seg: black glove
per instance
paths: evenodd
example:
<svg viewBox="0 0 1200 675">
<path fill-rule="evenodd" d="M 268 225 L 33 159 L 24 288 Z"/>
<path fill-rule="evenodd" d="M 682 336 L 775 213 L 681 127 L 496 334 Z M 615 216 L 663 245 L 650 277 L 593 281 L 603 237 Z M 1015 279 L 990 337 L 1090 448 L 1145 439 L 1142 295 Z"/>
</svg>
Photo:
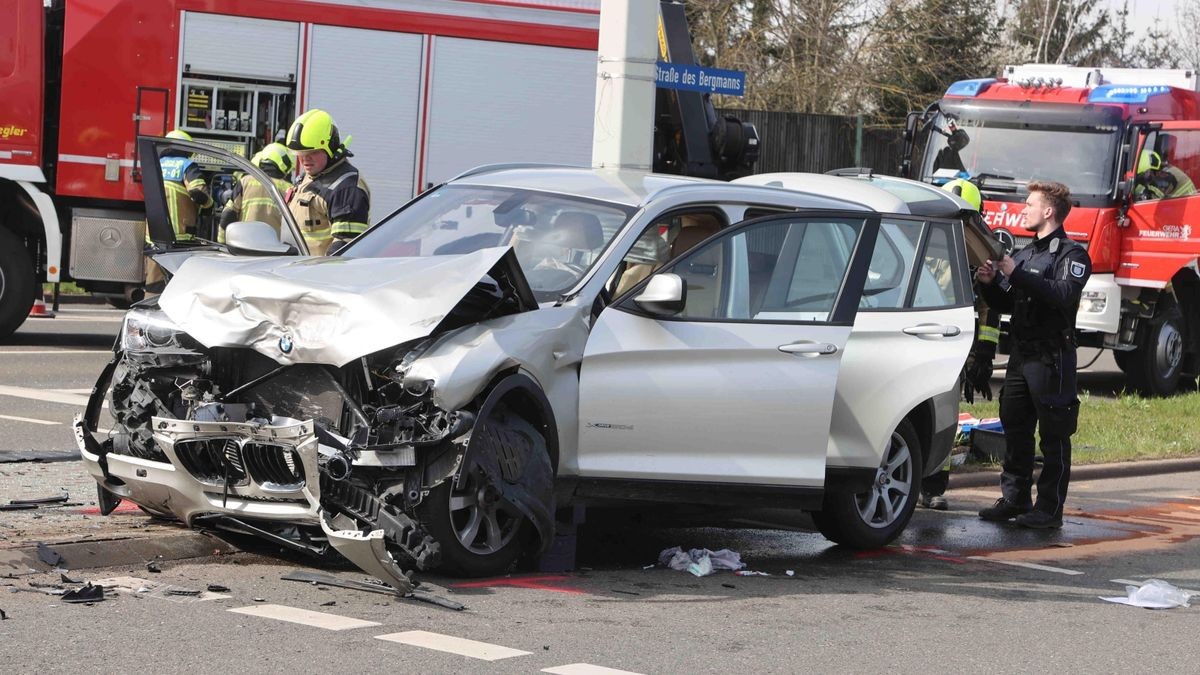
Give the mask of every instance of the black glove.
<svg viewBox="0 0 1200 675">
<path fill-rule="evenodd" d="M 974 389 L 970 381 L 967 376 L 967 369 L 965 365 L 963 371 L 960 377 L 961 389 L 962 398 L 969 404 L 974 404 Z"/>
<path fill-rule="evenodd" d="M 992 359 L 982 355 L 974 354 L 968 356 L 964 369 L 964 392 L 969 388 L 978 393 L 987 401 L 991 401 L 993 397 L 990 382 L 993 366 Z M 969 397 L 963 396 L 973 403 L 973 395 Z"/>
</svg>

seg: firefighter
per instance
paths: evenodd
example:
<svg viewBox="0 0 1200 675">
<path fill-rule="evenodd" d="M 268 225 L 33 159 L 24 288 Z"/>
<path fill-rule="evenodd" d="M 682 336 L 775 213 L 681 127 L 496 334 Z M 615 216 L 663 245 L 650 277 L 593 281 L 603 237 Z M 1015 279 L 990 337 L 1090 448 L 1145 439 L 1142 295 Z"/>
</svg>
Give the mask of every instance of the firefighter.
<svg viewBox="0 0 1200 675">
<path fill-rule="evenodd" d="M 1005 433 L 1006 449 L 1001 478 L 1002 496 L 993 505 L 978 512 L 982 519 L 992 521 L 1016 520 L 1017 525 L 1030 528 L 1060 528 L 1070 475 L 1071 437 L 1077 426 L 1079 404 L 1076 388 L 1075 319 L 1082 291 L 1092 271 L 1086 249 L 1068 238 L 1061 226 L 1071 208 L 1069 189 L 1060 183 L 1032 181 L 1027 185 L 1028 195 L 1022 214 L 1024 228 L 1037 237 L 1013 257 L 1006 255 L 999 261 L 987 261 L 977 272 L 980 291 L 990 307 L 1011 314 L 1012 347 L 1000 400 L 1000 417 Z M 1044 463 L 1037 484 L 1037 501 L 1031 501 L 1035 426 L 1038 430 Z"/>
<path fill-rule="evenodd" d="M 288 132 L 286 146 L 296 153 L 298 161 L 305 171 L 303 179 L 289 192 L 288 205 L 302 231 L 311 255 L 324 255 L 333 253 L 367 228 L 369 220 L 369 189 L 359 172 L 347 159 L 353 155 L 342 140 L 333 118 L 324 110 L 312 109 L 301 115 L 292 125 Z"/>
<path fill-rule="evenodd" d="M 1190 177 L 1176 166 L 1166 163 L 1158 152 L 1144 149 L 1139 156 L 1137 171 L 1137 181 L 1134 189 L 1135 199 L 1142 200 L 1185 197 L 1196 194 L 1196 188 Z"/>
<path fill-rule="evenodd" d="M 270 194 L 269 189 L 256 178 L 244 173 L 235 184 L 232 197 L 225 205 L 220 220 L 221 236 L 219 241 L 223 241 L 225 227 L 234 222 L 258 221 L 268 223 L 279 235 L 282 223 L 282 216 Z M 281 195 L 286 195 L 292 186 L 290 179 L 293 168 L 293 159 L 287 147 L 280 143 L 271 143 L 252 157 L 251 162 L 266 173 Z"/>
<path fill-rule="evenodd" d="M 982 300 L 976 289 L 976 337 L 966 361 L 960 378 L 963 399 L 973 404 L 976 392 L 987 400 L 992 400 L 990 381 L 993 361 L 999 338 L 999 314 L 992 312 Z M 920 505 L 936 510 L 948 510 L 948 503 L 944 495 L 948 487 L 952 457 L 948 457 L 938 472 L 923 479 L 920 494 Z M 967 201 L 977 212 L 981 210 L 982 196 L 978 186 L 962 178 L 946 183 L 943 188 Z"/>
<path fill-rule="evenodd" d="M 186 240 L 196 237 L 200 210 L 213 206 L 213 199 L 199 167 L 192 159 L 190 151 L 168 150 L 159 160 L 170 218 L 177 240 Z M 165 134 L 166 138 L 188 141 L 193 141 L 191 135 L 181 130 L 174 130 Z"/>
<path fill-rule="evenodd" d="M 190 151 L 169 149 L 161 156 L 159 161 L 169 218 L 177 241 L 190 240 L 196 238 L 200 211 L 213 205 L 213 199 L 199 167 L 192 159 Z M 157 264 L 147 258 L 145 281 L 148 290 L 158 291 L 158 284 L 165 279 Z M 165 134 L 165 138 L 188 141 L 194 140 L 187 132 L 176 129 Z M 147 227 L 146 242 L 150 243 L 150 233 Z"/>
</svg>

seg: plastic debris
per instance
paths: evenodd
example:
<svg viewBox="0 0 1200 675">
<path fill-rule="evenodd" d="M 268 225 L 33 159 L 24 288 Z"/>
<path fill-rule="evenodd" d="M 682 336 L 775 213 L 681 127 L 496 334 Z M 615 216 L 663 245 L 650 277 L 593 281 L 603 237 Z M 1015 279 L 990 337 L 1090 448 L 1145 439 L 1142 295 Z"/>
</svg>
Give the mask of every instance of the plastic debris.
<svg viewBox="0 0 1200 675">
<path fill-rule="evenodd" d="M 146 563 L 146 568 L 148 572 L 155 573 L 161 573 L 161 569 L 157 562 L 151 561 Z"/>
<path fill-rule="evenodd" d="M 4 610 L 0 609 L 0 621 L 6 620 L 8 619 L 7 615 Z"/>
<path fill-rule="evenodd" d="M 105 600 L 104 593 L 104 587 L 89 583 L 81 588 L 72 590 L 62 595 L 62 601 L 66 603 L 91 603 Z"/>
<path fill-rule="evenodd" d="M 44 563 L 52 567 L 56 567 L 65 562 L 61 555 L 41 542 L 37 542 L 37 554 L 39 559 Z"/>
<path fill-rule="evenodd" d="M 1149 579 L 1138 586 L 1126 585 L 1127 596 L 1123 597 L 1119 596 L 1111 597 L 1100 596 L 1100 599 L 1110 602 L 1151 609 L 1165 609 L 1190 606 L 1190 597 L 1197 593 L 1179 588 L 1165 581 L 1157 579 Z"/>
<path fill-rule="evenodd" d="M 67 584 L 81 584 L 85 582 L 72 579 L 64 573 L 60 572 L 60 578 L 62 583 Z"/>
<path fill-rule="evenodd" d="M 785 572 L 787 576 L 791 577 L 795 575 L 795 574 L 794 570 L 786 570 Z"/>
<path fill-rule="evenodd" d="M 707 576 L 715 570 L 740 570 L 746 566 L 741 562 L 739 553 L 728 549 L 722 549 L 714 552 L 708 549 L 692 549 L 686 552 L 677 546 L 669 549 L 665 549 L 660 553 L 659 562 L 669 568 L 681 571 L 686 571 L 698 577 Z"/>
<path fill-rule="evenodd" d="M 167 595 L 178 596 L 197 597 L 201 595 L 201 591 L 193 589 L 174 587 L 166 589 L 165 594 Z"/>
<path fill-rule="evenodd" d="M 336 605 L 336 601 L 332 600 L 325 602 L 320 605 L 321 606 L 327 607 Z"/>
<path fill-rule="evenodd" d="M 58 496 L 32 499 L 18 499 L 10 500 L 9 504 L 15 506 L 31 506 L 36 507 L 40 505 L 64 503 L 70 499 L 68 493 L 64 492 Z"/>
<path fill-rule="evenodd" d="M 223 593 L 230 592 L 230 588 L 219 584 L 207 584 L 207 591 L 217 593 Z"/>
<path fill-rule="evenodd" d="M 759 571 L 745 570 L 738 570 L 740 571 L 735 571 L 735 575 L 740 577 L 761 576 L 772 576 L 768 573 Z"/>
</svg>

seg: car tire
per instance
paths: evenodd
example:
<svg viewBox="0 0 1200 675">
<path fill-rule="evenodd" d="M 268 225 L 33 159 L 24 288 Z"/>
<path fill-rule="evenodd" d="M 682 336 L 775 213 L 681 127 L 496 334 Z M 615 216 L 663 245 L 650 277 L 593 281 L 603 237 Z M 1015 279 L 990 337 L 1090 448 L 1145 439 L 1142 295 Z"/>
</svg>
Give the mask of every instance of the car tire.
<svg viewBox="0 0 1200 675">
<path fill-rule="evenodd" d="M 449 574 L 466 577 L 481 577 L 502 575 L 512 567 L 525 548 L 531 527 L 524 515 L 500 496 L 495 488 L 489 485 L 484 472 L 472 460 L 478 453 L 495 453 L 501 457 L 528 456 L 547 453 L 547 444 L 541 433 L 529 422 L 499 403 L 472 433 L 472 443 L 483 442 L 485 446 L 469 450 L 460 480 L 448 479 L 433 488 L 418 508 L 419 519 L 441 548 L 441 570 Z M 516 450 L 502 446 L 519 442 L 527 446 Z"/>
<path fill-rule="evenodd" d="M 1122 367 L 1131 386 L 1145 397 L 1161 397 L 1173 395 L 1178 390 L 1182 372 L 1186 340 L 1183 334 L 1183 318 L 1178 306 L 1172 303 L 1162 305 L 1154 317 L 1145 323 L 1139 331 L 1136 350 L 1128 354 L 1127 367 Z"/>
<path fill-rule="evenodd" d="M 34 270 L 26 248 L 22 240 L 8 230 L 0 229 L 0 339 L 7 338 L 24 322 L 34 302 L 35 286 Z"/>
<path fill-rule="evenodd" d="M 822 510 L 813 514 L 814 521 L 821 533 L 833 542 L 856 549 L 872 549 L 881 547 L 891 542 L 904 530 L 911 518 L 918 499 L 923 466 L 921 446 L 914 428 L 908 420 L 903 420 L 891 434 L 890 441 L 870 489 L 863 493 L 833 492 L 825 494 Z"/>
</svg>

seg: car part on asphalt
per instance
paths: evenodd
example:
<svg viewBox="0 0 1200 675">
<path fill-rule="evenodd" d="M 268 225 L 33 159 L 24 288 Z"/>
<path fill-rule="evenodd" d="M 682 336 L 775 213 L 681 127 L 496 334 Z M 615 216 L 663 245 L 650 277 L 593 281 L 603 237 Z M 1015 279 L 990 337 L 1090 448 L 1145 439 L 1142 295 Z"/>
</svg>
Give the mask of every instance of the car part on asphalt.
<svg viewBox="0 0 1200 675">
<path fill-rule="evenodd" d="M 457 611 L 465 610 L 465 605 L 415 588 L 406 593 L 398 593 L 395 588 L 376 583 L 346 580 L 329 574 L 299 570 L 295 570 L 280 579 L 344 588 L 388 595 L 398 595 L 404 598 L 436 605 Z M 333 605 L 332 601 L 324 605 Z"/>
<path fill-rule="evenodd" d="M 95 585 L 89 583 L 81 588 L 69 591 L 62 595 L 62 601 L 66 603 L 86 603 L 99 602 L 105 599 L 103 586 Z"/>
<path fill-rule="evenodd" d="M 39 560 L 52 568 L 62 566 L 66 566 L 66 562 L 59 553 L 48 547 L 43 542 L 37 542 L 37 553 Z"/>
</svg>

